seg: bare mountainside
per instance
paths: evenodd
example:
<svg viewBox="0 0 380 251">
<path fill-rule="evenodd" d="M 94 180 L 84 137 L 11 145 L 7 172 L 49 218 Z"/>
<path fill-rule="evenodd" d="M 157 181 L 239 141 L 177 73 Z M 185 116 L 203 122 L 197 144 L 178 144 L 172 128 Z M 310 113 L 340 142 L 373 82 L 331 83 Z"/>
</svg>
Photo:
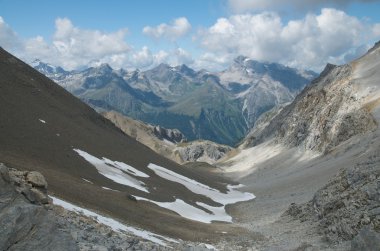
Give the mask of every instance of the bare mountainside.
<svg viewBox="0 0 380 251">
<path fill-rule="evenodd" d="M 1 48 L 0 53 L 0 143 L 0 159 L 6 166 L 24 171 L 36 170 L 44 175 L 49 185 L 49 190 L 55 197 L 87 209 L 113 218 L 125 224 L 175 238 L 208 242 L 216 242 L 224 237 L 219 232 L 227 232 L 234 236 L 253 236 L 248 231 L 231 223 L 232 217 L 225 212 L 225 205 L 239 201 L 253 199 L 253 194 L 238 192 L 234 186 L 227 186 L 228 180 L 214 174 L 185 168 L 159 155 L 125 134 L 106 119 L 45 76 L 5 51 Z"/>
<path fill-rule="evenodd" d="M 167 129 L 159 126 L 155 126 L 139 121 L 135 120 L 113 111 L 109 112 L 103 112 L 102 115 L 113 123 L 128 135 L 145 145 L 159 154 L 180 164 L 191 162 L 205 162 L 209 164 L 212 164 L 223 157 L 234 148 L 231 147 L 204 140 L 199 140 L 188 142 L 183 134 L 176 129 Z"/>
<path fill-rule="evenodd" d="M 362 57 L 346 65 L 340 66 L 328 65 L 321 75 L 309 86 L 289 105 L 262 118 L 260 123 L 249 134 L 236 155 L 222 161 L 218 165 L 233 178 L 249 185 L 244 189 L 255 192 L 256 197 L 253 203 L 230 206 L 231 212 L 239 217 L 239 222 L 248 229 L 262 233 L 267 239 L 254 245 L 261 250 L 377 250 L 380 238 L 379 218 L 378 209 L 380 205 L 379 193 L 380 171 L 380 88 L 380 49 L 378 44 Z"/>
</svg>

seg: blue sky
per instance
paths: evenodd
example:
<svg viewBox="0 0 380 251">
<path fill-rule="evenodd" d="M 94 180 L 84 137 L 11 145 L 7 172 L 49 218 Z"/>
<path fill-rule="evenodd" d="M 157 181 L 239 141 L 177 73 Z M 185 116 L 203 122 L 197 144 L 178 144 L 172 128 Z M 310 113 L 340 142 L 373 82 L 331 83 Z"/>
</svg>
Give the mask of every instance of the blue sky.
<svg viewBox="0 0 380 251">
<path fill-rule="evenodd" d="M 35 58 L 70 69 L 103 63 L 108 63 L 115 68 L 151 68 L 162 62 L 174 65 L 184 63 L 198 69 L 219 70 L 228 66 L 236 56 L 243 55 L 262 61 L 273 61 L 300 68 L 319 70 L 328 62 L 340 64 L 350 60 L 365 52 L 374 42 L 380 39 L 380 1 L 372 0 L 337 0 L 333 1 L 321 0 L 175 0 L 94 1 L 0 0 L 0 45 L 25 60 L 30 62 Z"/>
</svg>

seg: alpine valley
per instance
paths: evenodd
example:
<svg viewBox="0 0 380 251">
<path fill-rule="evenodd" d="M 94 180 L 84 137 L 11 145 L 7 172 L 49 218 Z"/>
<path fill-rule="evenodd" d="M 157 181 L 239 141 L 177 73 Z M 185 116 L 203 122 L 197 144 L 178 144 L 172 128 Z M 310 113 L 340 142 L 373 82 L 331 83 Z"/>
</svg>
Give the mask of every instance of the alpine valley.
<svg viewBox="0 0 380 251">
<path fill-rule="evenodd" d="M 291 102 L 294 98 L 317 74 L 311 71 L 298 70 L 274 63 L 263 63 L 239 55 L 228 69 L 215 73 L 208 72 L 204 70 L 196 71 L 185 65 L 173 67 L 166 64 L 161 64 L 151 70 L 143 71 L 136 70 L 128 71 L 122 69 L 116 70 L 105 64 L 96 67 L 92 67 L 79 71 L 66 71 L 60 67 L 56 67 L 37 60 L 31 63 L 36 69 L 50 78 L 76 96 L 99 111 L 115 111 L 138 120 L 167 128 L 175 128 L 181 131 L 189 140 L 202 139 L 232 146 L 236 145 L 246 134 L 249 129 L 254 125 L 259 116 L 275 107 Z"/>
<path fill-rule="evenodd" d="M 380 241 L 380 41 L 362 56 L 344 65 L 327 64 L 320 75 L 307 84 L 313 73 L 296 71 L 276 64 L 264 64 L 238 56 L 231 68 L 217 74 L 194 71 L 185 66 L 173 67 L 162 65 L 147 72 L 115 70 L 106 65 L 77 72 L 71 72 L 39 62 L 37 67 L 42 73 L 0 48 L 0 250 L 28 251 L 41 250 L 189 250 L 193 251 L 220 250 L 378 250 Z M 228 138 L 222 131 L 239 128 L 242 139 L 236 148 L 204 140 L 186 141 L 187 135 L 172 127 L 182 124 L 192 138 L 221 134 L 221 142 L 237 143 L 239 136 Z M 158 124 L 152 125 L 126 117 L 116 111 L 151 119 Z M 168 130 L 159 123 L 159 118 L 169 124 Z"/>
</svg>

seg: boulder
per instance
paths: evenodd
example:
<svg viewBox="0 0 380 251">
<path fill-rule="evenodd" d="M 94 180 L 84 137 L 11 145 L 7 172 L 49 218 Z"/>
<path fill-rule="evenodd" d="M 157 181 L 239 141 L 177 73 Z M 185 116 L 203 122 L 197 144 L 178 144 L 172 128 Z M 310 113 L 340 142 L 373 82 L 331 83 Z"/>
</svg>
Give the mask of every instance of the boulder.
<svg viewBox="0 0 380 251">
<path fill-rule="evenodd" d="M 44 177 L 41 173 L 34 171 L 30 171 L 32 172 L 28 172 L 26 177 L 26 181 L 31 184 L 35 187 L 45 188 L 46 190 L 47 186 L 47 183 Z"/>
</svg>

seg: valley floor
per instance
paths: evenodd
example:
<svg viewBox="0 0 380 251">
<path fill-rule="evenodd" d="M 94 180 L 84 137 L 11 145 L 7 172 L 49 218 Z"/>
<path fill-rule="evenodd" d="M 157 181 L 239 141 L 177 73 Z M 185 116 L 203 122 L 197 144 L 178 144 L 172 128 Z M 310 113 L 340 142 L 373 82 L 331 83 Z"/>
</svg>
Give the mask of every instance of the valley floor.
<svg viewBox="0 0 380 251">
<path fill-rule="evenodd" d="M 345 241 L 334 244 L 326 241 L 324 235 L 317 227 L 317 223 L 307 219 L 299 220 L 285 214 L 291 203 L 301 204 L 312 200 L 315 193 L 329 182 L 340 170 L 353 167 L 358 163 L 367 163 L 369 158 L 380 158 L 380 130 L 364 136 L 358 136 L 345 143 L 327 155 L 316 157 L 310 160 L 301 160 L 298 150 L 294 149 L 283 151 L 265 162 L 257 165 L 251 173 L 247 175 L 247 171 L 226 173 L 228 176 L 246 185 L 243 190 L 254 193 L 256 197 L 253 201 L 235 204 L 228 207 L 228 211 L 233 215 L 236 223 L 241 226 L 263 236 L 262 240 L 257 240 L 250 243 L 253 249 L 264 250 L 349 250 L 351 245 L 350 241 Z M 376 161 L 375 165 L 379 165 Z"/>
</svg>

